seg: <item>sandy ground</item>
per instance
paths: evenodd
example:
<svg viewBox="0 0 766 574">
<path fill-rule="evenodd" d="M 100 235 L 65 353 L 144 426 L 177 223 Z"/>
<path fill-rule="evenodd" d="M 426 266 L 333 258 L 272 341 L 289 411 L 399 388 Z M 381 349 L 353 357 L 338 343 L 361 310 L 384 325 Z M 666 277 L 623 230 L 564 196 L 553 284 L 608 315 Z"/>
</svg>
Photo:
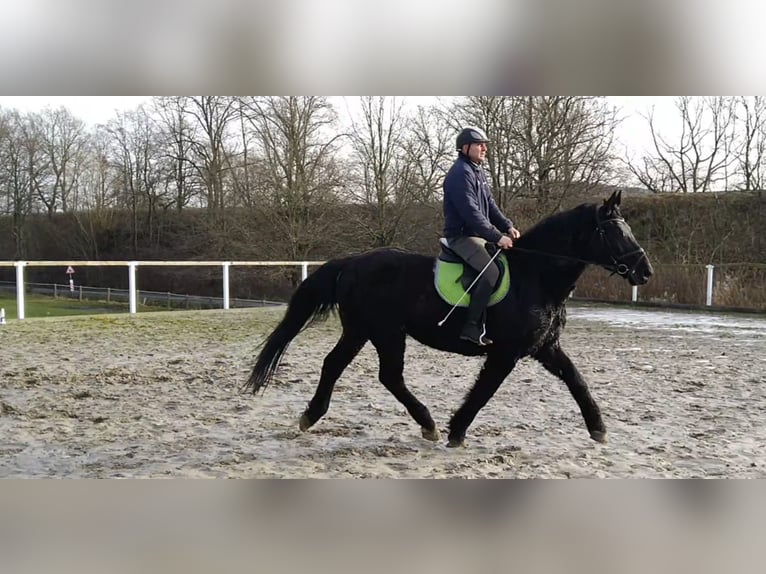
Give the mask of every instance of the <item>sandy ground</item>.
<svg viewBox="0 0 766 574">
<path fill-rule="evenodd" d="M 422 440 L 418 426 L 377 380 L 377 357 L 369 344 L 339 380 L 328 415 L 306 434 L 298 432 L 297 420 L 314 391 L 323 358 L 339 336 L 335 320 L 308 329 L 293 342 L 272 386 L 258 398 L 240 392 L 254 361 L 257 345 L 282 315 L 281 309 L 162 313 L 27 320 L 0 326 L 0 477 L 710 477 L 766 477 L 766 320 L 753 319 L 753 327 L 730 331 L 718 329 L 678 329 L 672 320 L 656 323 L 638 320 L 640 327 L 609 324 L 585 308 L 572 308 L 562 342 L 600 403 L 610 442 L 604 446 L 590 441 L 577 407 L 564 385 L 528 358 L 523 360 L 469 429 L 466 449 L 452 449 Z M 477 375 L 482 360 L 441 353 L 409 341 L 405 372 L 410 389 L 428 406 L 445 436 L 446 423 Z"/>
</svg>

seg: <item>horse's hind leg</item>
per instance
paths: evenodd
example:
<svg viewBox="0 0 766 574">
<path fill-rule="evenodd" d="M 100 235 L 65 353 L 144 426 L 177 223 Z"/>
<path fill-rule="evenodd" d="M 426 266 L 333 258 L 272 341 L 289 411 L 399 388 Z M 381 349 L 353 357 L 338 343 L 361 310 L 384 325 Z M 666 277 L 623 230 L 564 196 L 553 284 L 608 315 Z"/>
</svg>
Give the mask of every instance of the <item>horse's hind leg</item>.
<svg viewBox="0 0 766 574">
<path fill-rule="evenodd" d="M 462 404 L 453 414 L 449 423 L 450 428 L 448 446 L 453 447 L 464 446 L 464 441 L 467 429 L 474 420 L 479 411 L 485 406 L 515 366 L 517 359 L 510 352 L 498 351 L 489 353 L 476 381 L 466 396 Z"/>
<path fill-rule="evenodd" d="M 367 341 L 364 337 L 354 336 L 344 331 L 341 338 L 329 354 L 325 357 L 318 386 L 314 395 L 299 421 L 300 430 L 305 431 L 312 427 L 328 410 L 332 393 L 336 382 L 345 369 L 357 355 Z"/>
<path fill-rule="evenodd" d="M 416 398 L 405 385 L 403 374 L 404 367 L 405 339 L 404 333 L 398 333 L 382 340 L 372 340 L 378 353 L 380 366 L 379 377 L 381 382 L 407 410 L 414 420 L 420 425 L 423 437 L 431 441 L 440 441 L 440 434 L 427 407 Z"/>
</svg>

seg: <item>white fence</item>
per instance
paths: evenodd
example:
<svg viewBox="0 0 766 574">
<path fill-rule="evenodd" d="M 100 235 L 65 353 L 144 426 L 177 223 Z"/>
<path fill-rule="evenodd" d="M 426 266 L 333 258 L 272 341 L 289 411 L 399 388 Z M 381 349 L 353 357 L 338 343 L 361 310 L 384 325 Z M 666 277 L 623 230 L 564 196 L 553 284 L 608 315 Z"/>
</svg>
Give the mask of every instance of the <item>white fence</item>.
<svg viewBox="0 0 766 574">
<path fill-rule="evenodd" d="M 707 272 L 706 295 L 706 306 L 712 306 L 713 298 L 714 274 L 714 270 L 715 266 L 709 264 L 705 266 Z M 633 303 L 637 302 L 638 298 L 638 286 L 632 286 L 632 301 Z"/>
<path fill-rule="evenodd" d="M 223 272 L 222 288 L 223 302 L 223 309 L 230 309 L 229 271 L 231 267 L 238 266 L 262 267 L 285 266 L 301 266 L 303 280 L 307 277 L 309 266 L 317 266 L 324 263 L 320 261 L 285 262 L 281 261 L 256 262 L 250 261 L 221 261 L 217 262 L 209 261 L 29 261 L 0 261 L 0 267 L 16 267 L 17 318 L 22 321 L 25 317 L 25 267 L 59 267 L 63 268 L 90 267 L 126 267 L 128 272 L 129 296 L 129 308 L 131 314 L 135 314 L 137 310 L 138 289 L 136 277 L 138 267 L 165 267 L 170 266 L 203 267 L 221 267 Z"/>
<path fill-rule="evenodd" d="M 255 261 L 128 261 L 0 261 L 0 267 L 16 267 L 17 319 L 25 319 L 25 284 L 24 271 L 26 267 L 59 267 L 63 268 L 111 266 L 118 266 L 127 267 L 129 288 L 129 308 L 131 314 L 136 314 L 137 308 L 138 290 L 136 276 L 138 267 L 186 266 L 191 267 L 209 266 L 221 267 L 223 272 L 222 289 L 223 301 L 222 305 L 223 309 L 230 309 L 229 282 L 229 272 L 231 267 L 238 266 L 259 266 L 263 267 L 274 266 L 301 266 L 303 280 L 308 276 L 308 267 L 322 265 L 323 261 Z M 707 274 L 706 293 L 706 306 L 713 306 L 714 265 L 706 265 Z M 632 302 L 638 302 L 638 287 L 634 286 L 632 290 Z"/>
</svg>

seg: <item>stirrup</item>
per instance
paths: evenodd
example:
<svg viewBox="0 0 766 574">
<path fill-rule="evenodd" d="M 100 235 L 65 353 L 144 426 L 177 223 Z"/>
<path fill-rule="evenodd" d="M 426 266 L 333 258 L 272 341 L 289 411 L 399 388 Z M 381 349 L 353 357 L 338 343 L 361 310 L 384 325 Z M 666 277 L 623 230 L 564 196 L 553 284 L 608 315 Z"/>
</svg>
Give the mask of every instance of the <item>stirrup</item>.
<svg viewBox="0 0 766 574">
<path fill-rule="evenodd" d="M 481 335 L 478 339 L 471 336 L 472 335 L 467 335 L 461 334 L 459 339 L 473 343 L 479 346 L 488 346 L 493 344 L 493 341 L 484 335 Z"/>
<path fill-rule="evenodd" d="M 460 339 L 463 340 L 468 341 L 479 346 L 486 346 L 490 345 L 494 342 L 486 336 L 485 326 L 481 325 L 466 325 L 460 335 Z"/>
</svg>

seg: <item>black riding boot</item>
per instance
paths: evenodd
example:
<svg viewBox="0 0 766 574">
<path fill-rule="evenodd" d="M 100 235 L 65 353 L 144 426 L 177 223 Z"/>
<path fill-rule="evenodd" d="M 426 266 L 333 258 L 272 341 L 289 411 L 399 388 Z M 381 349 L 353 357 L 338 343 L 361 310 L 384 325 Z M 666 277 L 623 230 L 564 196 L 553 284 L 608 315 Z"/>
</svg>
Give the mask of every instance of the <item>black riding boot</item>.
<svg viewBox="0 0 766 574">
<path fill-rule="evenodd" d="M 480 346 L 492 345 L 492 340 L 486 337 L 484 321 L 485 311 L 493 290 L 493 285 L 485 281 L 478 281 L 471 293 L 471 300 L 468 308 L 467 319 L 460 335 L 461 339 L 469 341 Z"/>
</svg>

